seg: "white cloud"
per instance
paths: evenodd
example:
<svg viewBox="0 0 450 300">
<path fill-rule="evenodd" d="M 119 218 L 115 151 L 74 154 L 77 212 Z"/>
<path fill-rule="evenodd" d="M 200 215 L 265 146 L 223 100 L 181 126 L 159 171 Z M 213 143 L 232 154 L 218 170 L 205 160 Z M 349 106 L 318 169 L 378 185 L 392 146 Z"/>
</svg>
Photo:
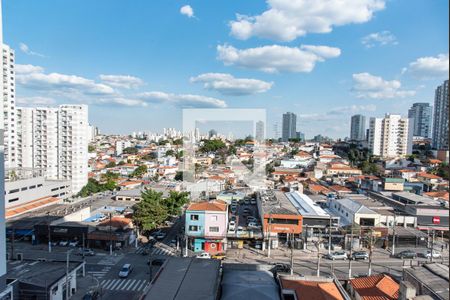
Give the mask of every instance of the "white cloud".
<svg viewBox="0 0 450 300">
<path fill-rule="evenodd" d="M 231 30 L 231 35 L 239 39 L 245 40 L 253 36 L 279 41 L 291 41 L 308 33 L 327 33 L 331 32 L 334 26 L 340 26 L 355 23 L 364 23 L 370 20 L 375 12 L 385 8 L 385 0 L 267 0 L 268 9 L 261 14 L 256 16 L 236 15 L 236 20 L 229 23 Z"/>
<path fill-rule="evenodd" d="M 392 44 L 390 45 L 395 45 L 399 44 L 395 36 L 389 31 L 382 31 L 380 32 L 372 33 L 366 36 L 361 39 L 362 44 L 367 48 L 369 48 L 373 47 L 377 45 L 381 45 L 382 46 Z"/>
<path fill-rule="evenodd" d="M 376 110 L 376 106 L 372 104 L 367 104 L 369 105 L 354 105 L 346 106 L 336 107 L 327 112 L 328 115 L 338 115 L 349 114 L 353 114 L 361 112 L 373 112 Z"/>
<path fill-rule="evenodd" d="M 185 5 L 180 8 L 180 12 L 181 14 L 186 16 L 190 18 L 194 17 L 194 13 L 193 8 L 189 5 Z"/>
<path fill-rule="evenodd" d="M 111 86 L 119 88 L 132 89 L 136 88 L 143 85 L 144 81 L 141 79 L 137 77 L 128 75 L 107 75 L 101 74 L 99 77 L 103 82 Z"/>
<path fill-rule="evenodd" d="M 43 106 L 52 105 L 56 103 L 56 102 L 53 98 L 47 97 L 38 96 L 35 96 L 31 97 L 17 97 L 17 104 L 20 105 L 29 106 L 27 105 L 33 106 L 37 106 L 41 105 Z"/>
<path fill-rule="evenodd" d="M 241 78 L 234 78 L 231 74 L 221 73 L 205 73 L 195 77 L 191 77 L 190 82 L 199 82 L 204 83 L 204 88 L 210 90 L 214 90 L 219 92 L 225 95 L 246 95 L 266 92 L 272 87 L 273 83 L 255 79 Z"/>
<path fill-rule="evenodd" d="M 200 95 L 186 94 L 178 94 L 168 93 L 156 91 L 150 92 L 145 92 L 138 95 L 138 98 L 149 103 L 168 103 L 178 107 L 187 108 L 226 108 L 227 106 L 226 102 L 222 100 L 216 98 L 208 97 Z"/>
<path fill-rule="evenodd" d="M 19 49 L 24 53 L 28 55 L 41 57 L 45 57 L 46 56 L 37 52 L 32 51 L 29 47 L 29 46 L 24 43 L 20 43 L 19 45 Z"/>
<path fill-rule="evenodd" d="M 112 97 L 110 98 L 103 98 L 98 100 L 99 105 L 100 104 L 115 104 L 119 105 L 132 107 L 133 106 L 138 106 L 147 107 L 148 103 L 140 99 L 136 99 L 123 97 Z"/>
<path fill-rule="evenodd" d="M 235 65 L 246 68 L 259 70 L 265 72 L 272 73 L 285 71 L 290 72 L 310 72 L 314 69 L 316 62 L 320 62 L 328 58 L 338 57 L 341 52 L 339 48 L 324 46 L 303 45 L 299 47 L 292 47 L 276 45 L 265 46 L 240 50 L 228 45 L 218 45 L 217 50 L 218 54 L 217 58 L 222 61 L 226 65 Z"/>
<path fill-rule="evenodd" d="M 389 81 L 385 80 L 381 77 L 375 76 L 368 73 L 359 73 L 357 74 L 353 74 L 353 90 L 358 98 L 386 99 L 391 98 L 402 98 L 412 96 L 414 96 L 416 92 L 412 90 L 405 90 L 401 89 L 401 82 L 397 80 L 393 80 Z"/>
<path fill-rule="evenodd" d="M 44 71 L 44 70 L 42 67 L 29 64 L 21 65 L 23 64 L 16 64 L 15 67 L 15 73 L 18 74 L 23 74 L 40 73 Z"/>
<path fill-rule="evenodd" d="M 26 88 L 44 91 L 55 92 L 63 94 L 78 93 L 91 96 L 94 95 L 113 95 L 115 92 L 113 88 L 108 85 L 97 83 L 93 80 L 74 75 L 69 75 L 58 73 L 44 73 L 43 68 L 31 65 L 18 65 L 17 68 L 16 80 L 18 84 Z"/>
<path fill-rule="evenodd" d="M 408 68 L 403 69 L 403 73 L 407 72 L 417 78 L 424 79 L 431 79 L 448 78 L 449 70 L 449 54 L 448 53 L 444 54 L 440 54 L 435 57 L 420 57 L 415 61 L 410 63 Z"/>
</svg>

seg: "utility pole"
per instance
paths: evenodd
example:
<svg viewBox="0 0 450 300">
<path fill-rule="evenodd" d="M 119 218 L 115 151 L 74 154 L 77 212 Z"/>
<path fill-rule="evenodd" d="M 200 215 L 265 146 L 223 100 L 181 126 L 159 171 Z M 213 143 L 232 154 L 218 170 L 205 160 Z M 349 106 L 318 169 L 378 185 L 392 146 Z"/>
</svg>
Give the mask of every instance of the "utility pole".
<svg viewBox="0 0 450 300">
<path fill-rule="evenodd" d="M 294 245 L 294 241 L 293 237 L 294 233 L 291 234 L 291 238 L 290 245 L 291 251 L 290 255 L 291 255 L 290 261 L 291 265 L 290 275 L 292 276 L 293 275 L 294 265 L 294 260 L 293 251 Z"/>
<path fill-rule="evenodd" d="M 431 248 L 431 256 L 430 258 L 432 263 L 433 261 L 434 247 L 435 231 L 433 228 L 432 233 Z"/>
<path fill-rule="evenodd" d="M 351 227 L 351 234 L 350 247 L 349 264 L 349 279 L 351 278 L 352 274 L 352 268 L 351 270 L 352 264 L 352 256 L 353 240 L 353 231 L 354 227 L 353 229 L 354 224 L 352 220 Z"/>
<path fill-rule="evenodd" d="M 372 263 L 373 245 L 373 233 L 371 229 L 370 231 L 369 242 L 368 247 L 369 245 L 369 265 L 368 276 L 371 276 L 372 270 Z"/>
<path fill-rule="evenodd" d="M 268 248 L 267 257 L 270 258 L 271 241 L 270 229 L 272 220 L 272 216 L 270 212 L 269 216 L 268 227 L 267 226 L 268 238 Z"/>
<path fill-rule="evenodd" d="M 396 216 L 394 211 L 394 216 L 393 229 L 393 233 L 392 248 L 392 254 L 394 257 L 395 253 L 395 237 L 396 221 Z"/>
<path fill-rule="evenodd" d="M 321 234 L 319 231 L 319 240 L 315 243 L 317 250 L 317 275 L 315 276 L 320 277 L 320 261 L 321 263 L 320 248 L 321 238 Z"/>
<path fill-rule="evenodd" d="M 332 218 L 330 213 L 329 220 L 329 228 L 328 245 L 328 253 L 330 256 L 331 252 L 331 248 L 332 238 L 331 234 L 332 226 Z"/>
<path fill-rule="evenodd" d="M 68 299 L 70 298 L 69 279 L 69 256 L 71 251 L 74 251 L 72 250 L 68 250 L 66 254 L 66 299 Z"/>
<path fill-rule="evenodd" d="M 112 215 L 113 214 L 109 213 L 109 227 L 110 243 L 110 254 L 112 257 L 113 252 L 112 237 Z"/>
<path fill-rule="evenodd" d="M 13 226 L 12 230 L 11 239 L 11 256 L 10 260 L 14 260 L 14 250 L 15 234 L 15 229 Z"/>
<path fill-rule="evenodd" d="M 50 221 L 49 214 L 50 216 L 50 212 L 47 212 L 47 218 L 48 234 L 48 250 L 50 254 L 52 250 L 51 237 Z"/>
</svg>

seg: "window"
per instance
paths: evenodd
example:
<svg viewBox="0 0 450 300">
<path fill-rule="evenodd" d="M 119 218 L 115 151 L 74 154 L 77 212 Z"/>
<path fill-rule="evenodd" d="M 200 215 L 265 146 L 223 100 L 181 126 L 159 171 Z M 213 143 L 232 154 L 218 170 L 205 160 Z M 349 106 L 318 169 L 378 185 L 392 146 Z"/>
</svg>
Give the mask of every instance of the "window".
<svg viewBox="0 0 450 300">
<path fill-rule="evenodd" d="M 8 200 L 8 203 L 14 202 L 19 200 L 19 198 L 15 198 Z"/>
<path fill-rule="evenodd" d="M 212 232 L 219 232 L 219 227 L 209 227 L 209 231 Z"/>
<path fill-rule="evenodd" d="M 191 215 L 190 218 L 190 220 L 197 221 L 199 220 L 199 215 Z"/>
<path fill-rule="evenodd" d="M 218 219 L 219 218 L 215 215 L 214 215 L 212 216 L 211 217 L 211 221 L 217 221 Z"/>
<path fill-rule="evenodd" d="M 20 191 L 24 191 L 28 189 L 27 187 L 24 187 L 20 189 L 22 190 Z"/>
<path fill-rule="evenodd" d="M 12 189 L 14 190 L 10 190 L 9 193 L 10 194 L 14 193 L 19 192 L 19 189 Z"/>
<path fill-rule="evenodd" d="M 33 189 L 37 187 L 34 185 L 32 186 L 30 186 L 29 189 Z"/>
<path fill-rule="evenodd" d="M 188 231 L 198 231 L 199 229 L 199 227 L 197 226 L 191 225 L 191 227 L 190 225 L 188 229 L 190 230 Z"/>
</svg>

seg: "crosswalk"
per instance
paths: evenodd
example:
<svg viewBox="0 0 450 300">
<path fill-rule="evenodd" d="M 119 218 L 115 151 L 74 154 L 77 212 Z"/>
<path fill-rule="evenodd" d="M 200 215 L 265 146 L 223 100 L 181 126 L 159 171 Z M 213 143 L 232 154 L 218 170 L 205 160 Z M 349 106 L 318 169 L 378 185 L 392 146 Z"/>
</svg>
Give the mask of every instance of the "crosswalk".
<svg viewBox="0 0 450 300">
<path fill-rule="evenodd" d="M 101 270 L 97 271 L 98 270 L 93 270 L 87 271 L 88 274 L 99 279 L 103 278 L 111 269 L 113 267 L 109 266 L 103 266 L 103 268 Z"/>
<path fill-rule="evenodd" d="M 113 256 L 107 256 L 101 259 L 98 263 L 100 265 L 114 266 L 115 265 L 123 258 L 123 254 L 119 254 L 121 255 Z"/>
<path fill-rule="evenodd" d="M 140 279 L 110 279 L 106 280 L 102 280 L 100 284 L 102 288 L 106 290 L 127 291 L 131 291 L 135 292 L 143 290 L 149 283 L 148 280 Z"/>
<path fill-rule="evenodd" d="M 171 250 L 163 248 L 155 247 L 154 246 L 150 252 L 150 255 L 156 256 L 156 255 L 175 256 L 176 256 L 175 250 Z M 141 255 L 145 248 L 144 247 L 140 247 L 135 250 L 135 254 L 136 253 Z"/>
</svg>

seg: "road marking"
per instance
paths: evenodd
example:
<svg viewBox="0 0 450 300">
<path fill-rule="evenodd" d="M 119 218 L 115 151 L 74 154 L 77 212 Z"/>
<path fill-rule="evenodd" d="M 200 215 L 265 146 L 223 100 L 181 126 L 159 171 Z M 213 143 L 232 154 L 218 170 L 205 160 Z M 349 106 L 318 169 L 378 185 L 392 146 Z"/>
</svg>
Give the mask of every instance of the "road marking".
<svg viewBox="0 0 450 300">
<path fill-rule="evenodd" d="M 140 291 L 143 287 L 144 285 L 145 287 L 146 280 L 143 280 L 142 282 L 137 289 L 137 291 Z"/>
<path fill-rule="evenodd" d="M 134 278 L 132 281 L 131 279 L 131 283 L 126 289 L 126 290 L 130 290 L 130 289 L 134 284 L 136 280 Z"/>
<path fill-rule="evenodd" d="M 102 284 L 103 288 L 107 289 L 108 287 L 113 281 L 109 279 L 110 280 L 105 280 L 107 281 Z"/>
<path fill-rule="evenodd" d="M 129 285 L 132 281 L 128 280 L 127 280 L 123 286 L 122 285 L 121 290 L 126 290 Z"/>
<path fill-rule="evenodd" d="M 133 291 L 135 291 L 137 287 L 138 287 L 141 282 L 140 280 L 137 280 L 133 287 L 132 288 Z"/>
<path fill-rule="evenodd" d="M 117 287 L 115 286 L 117 286 L 123 283 L 119 278 L 119 280 L 115 279 L 113 282 L 115 283 L 113 284 L 112 285 L 107 288 L 113 290 Z"/>
</svg>

